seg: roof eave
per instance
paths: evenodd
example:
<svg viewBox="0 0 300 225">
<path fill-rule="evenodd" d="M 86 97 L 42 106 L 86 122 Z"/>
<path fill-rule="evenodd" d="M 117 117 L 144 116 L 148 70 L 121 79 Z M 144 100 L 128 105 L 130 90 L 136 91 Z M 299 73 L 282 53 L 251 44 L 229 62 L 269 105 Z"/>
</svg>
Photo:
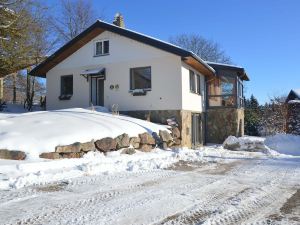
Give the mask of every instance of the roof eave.
<svg viewBox="0 0 300 225">
<path fill-rule="evenodd" d="M 240 67 L 241 66 L 237 66 L 226 64 L 222 64 L 210 62 L 206 62 L 209 66 L 214 67 L 215 70 L 221 69 L 219 70 L 225 69 L 237 71 L 240 75 L 239 76 L 242 80 L 246 81 L 250 81 L 249 77 L 244 68 Z"/>
</svg>

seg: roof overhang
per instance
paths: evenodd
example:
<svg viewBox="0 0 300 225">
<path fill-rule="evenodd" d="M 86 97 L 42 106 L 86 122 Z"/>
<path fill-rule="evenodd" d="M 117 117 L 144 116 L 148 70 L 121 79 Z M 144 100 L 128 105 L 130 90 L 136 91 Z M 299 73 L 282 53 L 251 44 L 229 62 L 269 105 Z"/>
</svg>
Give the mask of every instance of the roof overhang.
<svg viewBox="0 0 300 225">
<path fill-rule="evenodd" d="M 244 68 L 243 67 L 227 64 L 211 62 L 206 61 L 207 64 L 215 69 L 217 73 L 220 70 L 229 70 L 237 72 L 237 74 L 240 78 L 241 80 L 248 81 L 250 80 Z"/>
<path fill-rule="evenodd" d="M 87 81 L 89 77 L 94 78 L 106 79 L 105 78 L 105 68 L 103 67 L 99 67 L 101 68 L 91 69 L 84 70 L 79 74 L 81 75 L 87 79 Z"/>
<path fill-rule="evenodd" d="M 182 58 L 182 59 L 185 63 L 198 71 L 203 75 L 209 77 L 207 78 L 211 78 L 215 76 L 216 75 L 215 70 L 206 64 L 207 63 L 202 62 L 198 59 L 192 56 Z"/>
</svg>

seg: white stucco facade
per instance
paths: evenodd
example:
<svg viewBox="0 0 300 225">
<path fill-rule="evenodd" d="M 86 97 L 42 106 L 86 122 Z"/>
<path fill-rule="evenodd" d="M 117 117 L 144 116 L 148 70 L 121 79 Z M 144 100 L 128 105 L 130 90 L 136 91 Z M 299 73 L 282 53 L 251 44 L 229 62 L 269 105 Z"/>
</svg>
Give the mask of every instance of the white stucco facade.
<svg viewBox="0 0 300 225">
<path fill-rule="evenodd" d="M 187 110 L 201 112 L 205 111 L 205 77 L 200 73 L 183 62 L 182 63 L 181 69 L 182 89 L 182 108 L 183 110 Z M 200 94 L 192 93 L 190 90 L 190 84 L 189 71 L 193 70 L 196 75 L 197 73 L 200 77 Z"/>
<path fill-rule="evenodd" d="M 180 56 L 175 55 L 159 49 L 107 31 L 105 31 L 54 67 L 46 74 L 47 82 L 47 110 L 75 107 L 86 107 L 90 106 L 90 85 L 84 77 L 79 74 L 84 70 L 104 67 L 106 70 L 106 78 L 104 82 L 104 106 L 110 109 L 112 104 L 119 104 L 119 111 L 144 110 L 179 110 L 204 111 L 204 84 L 205 86 L 204 76 L 201 75 L 201 95 L 191 93 L 189 87 L 189 71 L 190 67 L 183 63 Z M 147 67 L 151 66 L 151 90 L 144 96 L 133 96 L 130 90 L 130 68 L 141 67 Z M 60 81 L 62 75 L 73 75 L 73 95 L 70 100 L 59 100 L 60 92 Z M 109 55 L 94 57 L 94 42 L 97 40 L 109 40 Z M 110 85 L 118 85 L 119 89 L 110 89 Z"/>
</svg>

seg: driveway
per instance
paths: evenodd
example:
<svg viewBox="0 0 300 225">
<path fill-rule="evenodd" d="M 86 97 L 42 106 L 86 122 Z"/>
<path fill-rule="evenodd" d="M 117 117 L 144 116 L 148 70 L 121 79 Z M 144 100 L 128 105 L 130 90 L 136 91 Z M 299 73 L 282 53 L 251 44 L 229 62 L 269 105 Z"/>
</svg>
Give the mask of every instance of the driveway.
<svg viewBox="0 0 300 225">
<path fill-rule="evenodd" d="M 87 176 L 49 185 L 28 187 L 20 189 L 0 192 L 0 224 L 126 224 L 277 224 L 300 224 L 300 158 L 274 159 L 247 158 L 217 159 L 210 162 L 202 163 L 189 163 L 182 160 L 166 170 L 158 170 L 134 172 L 126 172 L 94 176 Z"/>
</svg>

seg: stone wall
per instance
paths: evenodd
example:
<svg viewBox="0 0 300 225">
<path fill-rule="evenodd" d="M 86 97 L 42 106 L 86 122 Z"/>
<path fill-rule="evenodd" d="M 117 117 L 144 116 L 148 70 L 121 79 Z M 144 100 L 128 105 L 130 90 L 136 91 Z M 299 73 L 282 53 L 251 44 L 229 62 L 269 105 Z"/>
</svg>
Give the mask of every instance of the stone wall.
<svg viewBox="0 0 300 225">
<path fill-rule="evenodd" d="M 151 111 L 122 111 L 121 114 L 123 114 L 128 115 L 133 117 L 150 121 L 155 123 L 166 124 L 167 124 L 167 119 L 174 118 L 175 118 L 179 128 L 181 135 L 181 146 L 192 148 L 191 137 L 191 119 L 192 113 L 200 113 L 201 115 L 201 112 L 197 112 L 184 110 L 153 110 Z M 204 128 L 203 126 L 203 131 L 205 132 Z"/>
<path fill-rule="evenodd" d="M 293 134 L 300 135 L 300 101 L 292 101 L 288 103 L 288 107 L 287 122 L 287 133 Z"/>
<path fill-rule="evenodd" d="M 223 143 L 225 139 L 229 136 L 234 136 L 239 137 L 244 135 L 244 109 L 228 108 L 217 108 L 213 109 L 207 109 L 206 132 L 206 142 L 211 143 Z"/>
<path fill-rule="evenodd" d="M 88 142 L 82 143 L 78 142 L 68 145 L 60 146 L 56 146 L 55 151 L 53 152 L 45 152 L 40 154 L 40 158 L 51 159 L 76 158 L 81 158 L 85 154 L 91 151 L 99 151 L 105 154 L 112 151 L 122 150 L 120 154 L 134 154 L 136 149 L 137 150 L 145 152 L 149 152 L 157 147 L 165 149 L 176 148 L 180 147 L 181 141 L 180 130 L 176 127 L 172 127 L 169 131 L 165 130 L 159 130 L 159 133 L 153 132 L 150 134 L 146 132 L 140 134 L 136 137 L 129 137 L 129 135 L 125 133 L 114 138 L 110 137 L 103 138 L 98 140 L 92 140 Z M 12 152 L 5 150 L 0 150 L 0 158 L 8 159 L 12 156 L 19 160 L 23 159 L 27 156 L 21 154 L 24 152 Z"/>
</svg>

